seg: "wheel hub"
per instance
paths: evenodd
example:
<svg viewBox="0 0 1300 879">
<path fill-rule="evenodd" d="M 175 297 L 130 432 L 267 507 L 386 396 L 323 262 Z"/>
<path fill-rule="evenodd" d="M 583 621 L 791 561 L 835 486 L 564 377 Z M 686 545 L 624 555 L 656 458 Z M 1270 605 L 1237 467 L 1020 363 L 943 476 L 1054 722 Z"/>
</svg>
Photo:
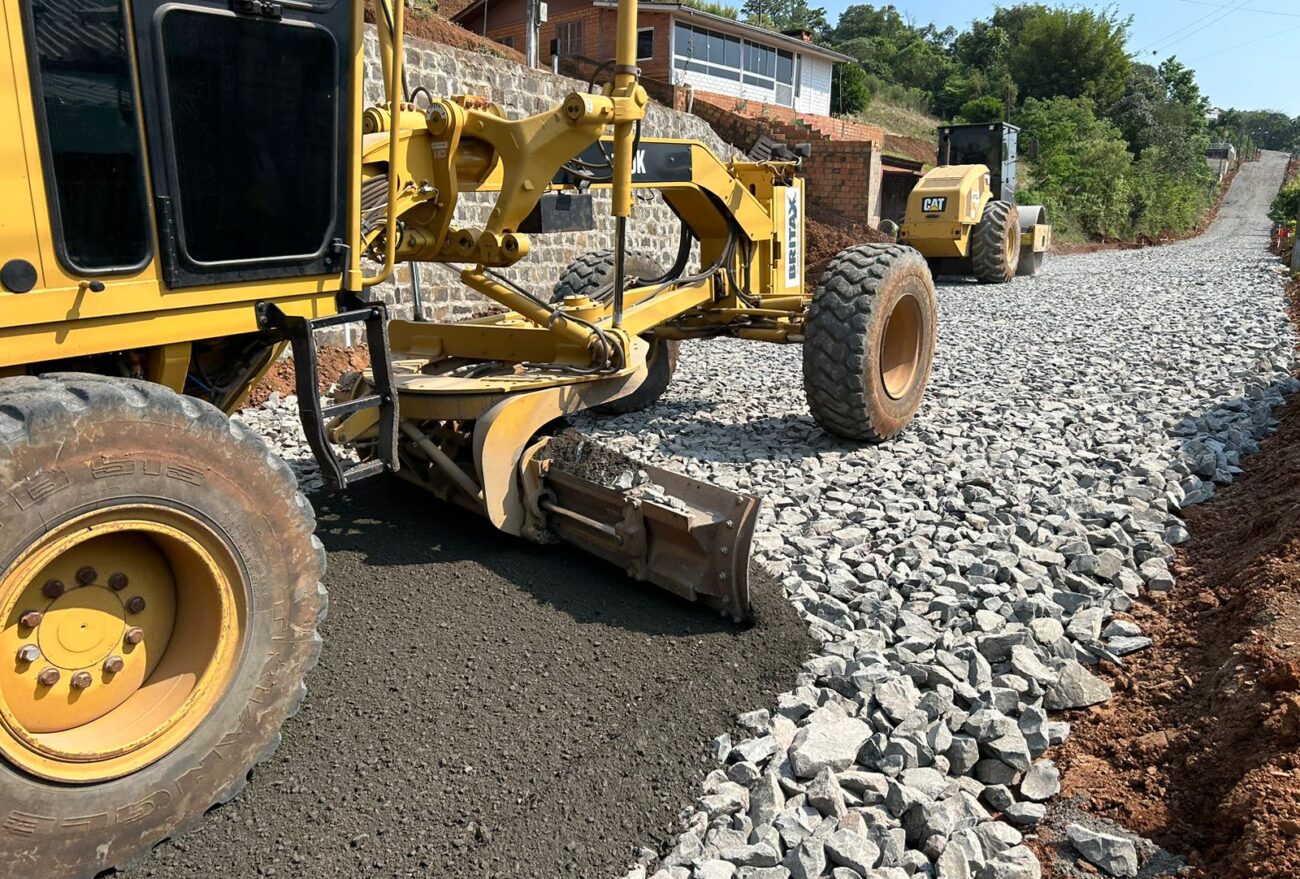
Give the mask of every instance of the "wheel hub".
<svg viewBox="0 0 1300 879">
<path fill-rule="evenodd" d="M 909 293 L 901 297 L 895 304 L 885 324 L 880 347 L 879 366 L 882 385 L 889 397 L 896 400 L 904 398 L 911 390 L 921 366 L 922 339 L 924 328 L 921 308 L 917 298 Z"/>
<path fill-rule="evenodd" d="M 84 516 L 45 535 L 0 578 L 0 755 L 32 773 L 58 781 L 86 782 L 121 776 L 149 764 L 180 743 L 216 704 L 230 676 L 242 632 L 242 604 L 234 587 L 240 572 L 222 542 L 200 523 L 167 509 L 134 507 Z"/>
<path fill-rule="evenodd" d="M 50 604 L 43 614 L 43 620 L 37 627 L 37 643 L 43 656 L 52 664 L 64 669 L 84 669 L 104 661 L 120 639 L 125 627 L 124 620 L 125 610 L 115 596 L 105 590 L 88 587 L 64 595 Z"/>
</svg>

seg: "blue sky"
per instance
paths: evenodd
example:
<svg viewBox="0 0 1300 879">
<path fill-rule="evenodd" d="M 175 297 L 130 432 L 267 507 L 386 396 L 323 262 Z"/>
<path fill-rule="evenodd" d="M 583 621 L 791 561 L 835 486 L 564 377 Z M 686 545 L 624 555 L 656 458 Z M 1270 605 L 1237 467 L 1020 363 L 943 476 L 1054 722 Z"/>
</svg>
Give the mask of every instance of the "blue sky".
<svg viewBox="0 0 1300 879">
<path fill-rule="evenodd" d="M 1129 0 L 1115 4 L 1123 14 L 1134 16 L 1129 46 L 1142 60 L 1155 64 L 1172 54 L 1196 70 L 1203 90 L 1216 106 L 1244 109 L 1277 109 L 1293 116 L 1300 115 L 1300 4 L 1287 0 Z M 915 22 L 964 27 L 974 18 L 987 18 L 998 4 L 991 2 L 956 2 L 952 0 L 895 0 L 894 5 Z M 852 0 L 825 0 L 824 5 L 832 23 Z M 1104 6 L 1109 4 L 1083 3 L 1089 6 Z M 1000 5 L 1011 5 L 1015 0 L 1006 0 Z"/>
</svg>

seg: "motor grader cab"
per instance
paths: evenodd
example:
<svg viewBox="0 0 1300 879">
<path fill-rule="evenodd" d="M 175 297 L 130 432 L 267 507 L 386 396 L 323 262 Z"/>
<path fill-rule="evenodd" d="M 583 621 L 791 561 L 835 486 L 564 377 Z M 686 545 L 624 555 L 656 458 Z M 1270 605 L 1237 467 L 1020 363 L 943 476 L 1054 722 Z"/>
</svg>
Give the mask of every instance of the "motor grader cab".
<svg viewBox="0 0 1300 879">
<path fill-rule="evenodd" d="M 925 256 L 934 274 L 972 276 L 983 283 L 1005 283 L 1017 276 L 1036 276 L 1051 242 L 1051 229 L 1043 206 L 1016 206 L 1020 129 L 1007 123 L 944 126 L 939 129 L 938 164 L 919 181 L 909 198 L 906 215 L 899 231 L 899 242 L 915 248 Z"/>
<path fill-rule="evenodd" d="M 758 501 L 652 467 L 634 487 L 575 468 L 550 435 L 559 419 L 594 407 L 629 412 L 650 405 L 669 385 L 680 341 L 720 336 L 804 345 L 803 379 L 813 417 L 833 434 L 875 442 L 899 433 L 917 409 L 928 379 L 935 338 L 934 288 L 924 260 L 907 247 L 866 245 L 842 252 L 809 294 L 804 273 L 804 200 L 797 160 L 753 162 L 720 158 L 698 142 L 641 136 L 647 98 L 635 68 L 636 3 L 620 3 L 612 83 L 531 118 L 512 118 L 484 96 L 411 96 L 404 87 L 404 6 L 379 3 L 376 19 L 387 100 L 367 108 L 363 96 L 363 3 L 338 0 L 3 0 L 5 51 L 0 58 L 0 521 L 0 861 L 13 876 L 87 877 L 125 863 L 236 794 L 304 697 L 303 678 L 319 656 L 324 552 L 290 469 L 232 415 L 287 345 L 294 350 L 303 430 L 327 480 L 338 488 L 395 473 L 527 540 L 570 544 L 738 619 L 749 615 L 749 547 Z M 500 313 L 458 325 L 389 319 L 374 290 L 407 261 L 449 264 Z M 561 234 L 595 220 L 594 194 L 608 193 L 615 248 L 579 257 L 552 290 L 528 290 L 509 271 L 530 254 L 530 235 Z M 316 332 L 350 323 L 363 325 L 374 366 L 325 402 L 317 396 Z M 654 268 L 624 247 L 636 189 L 655 190 L 682 222 L 676 260 Z M 458 199 L 479 192 L 495 204 L 481 228 L 457 221 Z"/>
</svg>

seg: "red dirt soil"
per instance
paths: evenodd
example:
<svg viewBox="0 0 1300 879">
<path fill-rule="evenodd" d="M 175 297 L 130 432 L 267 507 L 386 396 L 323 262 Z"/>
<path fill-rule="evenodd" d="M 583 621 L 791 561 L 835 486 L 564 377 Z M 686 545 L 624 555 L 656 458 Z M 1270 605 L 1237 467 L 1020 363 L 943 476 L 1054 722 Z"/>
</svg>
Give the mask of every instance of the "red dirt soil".
<svg viewBox="0 0 1300 879">
<path fill-rule="evenodd" d="M 1293 398 L 1279 415 L 1281 429 L 1262 444 L 1262 452 L 1245 461 L 1245 473 L 1209 504 L 1188 509 L 1186 517 L 1193 539 L 1182 547 L 1174 566 L 1179 586 L 1164 599 L 1137 606 L 1132 615 L 1155 644 L 1109 674 L 1117 698 L 1071 720 L 1075 729 L 1055 759 L 1063 771 L 1064 797 L 1076 797 L 1082 810 L 1110 818 L 1189 860 L 1185 875 L 1202 879 L 1254 879 L 1300 876 L 1300 597 L 1300 399 Z M 1292 285 L 1292 318 L 1300 318 L 1300 285 Z M 1065 875 L 1047 851 L 1048 875 Z"/>
<path fill-rule="evenodd" d="M 844 249 L 863 243 L 886 243 L 893 240 L 888 236 L 859 221 L 853 220 L 810 201 L 805 219 L 806 232 L 805 275 L 806 286 L 811 293 L 830 260 Z"/>
<path fill-rule="evenodd" d="M 322 346 L 318 351 L 319 392 L 326 394 L 344 372 L 365 370 L 370 364 L 368 350 L 363 346 L 351 348 Z M 286 358 L 274 364 L 250 395 L 248 405 L 256 406 L 266 401 L 273 392 L 284 396 L 296 394 L 294 364 L 292 359 Z"/>
<path fill-rule="evenodd" d="M 525 59 L 522 54 L 501 44 L 481 36 L 452 23 L 440 15 L 422 8 L 412 9 L 408 5 L 403 27 L 407 35 L 465 50 L 485 53 L 508 59 L 523 64 Z M 364 19 L 369 23 L 375 23 L 373 0 L 367 0 Z"/>
</svg>

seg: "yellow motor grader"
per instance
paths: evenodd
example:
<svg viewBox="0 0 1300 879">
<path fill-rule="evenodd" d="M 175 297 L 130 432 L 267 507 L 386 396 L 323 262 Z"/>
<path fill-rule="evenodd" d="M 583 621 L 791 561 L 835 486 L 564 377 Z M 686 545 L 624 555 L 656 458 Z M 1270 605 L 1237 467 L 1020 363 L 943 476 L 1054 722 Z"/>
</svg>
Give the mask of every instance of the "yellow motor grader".
<svg viewBox="0 0 1300 879">
<path fill-rule="evenodd" d="M 293 348 L 304 432 L 326 478 L 337 489 L 383 473 L 405 477 L 526 540 L 568 543 L 737 619 L 749 614 L 748 564 L 757 500 L 650 467 L 647 485 L 607 484 L 567 464 L 548 437 L 561 418 L 592 408 L 635 412 L 666 390 L 682 340 L 724 336 L 804 345 L 803 379 L 813 417 L 831 433 L 876 442 L 900 432 L 922 401 L 935 344 L 935 292 L 925 260 L 904 246 L 860 246 L 841 253 L 807 295 L 804 274 L 804 199 L 797 161 L 726 161 L 696 142 L 640 136 L 647 100 L 635 67 L 636 3 L 621 2 L 612 81 L 593 94 L 577 90 L 551 111 L 514 120 L 486 97 L 410 95 L 404 86 L 404 5 L 381 2 L 376 15 L 387 100 L 369 108 L 364 103 L 362 0 L 2 0 L 5 49 L 0 93 L 0 853 L 7 876 L 86 877 L 126 863 L 236 794 L 304 697 L 304 677 L 319 655 L 324 552 L 289 468 L 232 415 L 287 345 Z M 390 320 L 375 291 L 403 261 L 445 263 L 502 312 L 461 324 Z M 577 259 L 552 290 L 529 290 L 510 277 L 535 235 L 560 234 L 594 223 L 593 194 L 608 189 L 616 247 Z M 682 222 L 677 260 L 654 270 L 624 247 L 636 189 L 654 189 Z M 346 324 L 363 325 L 374 366 L 324 403 L 317 393 L 316 332 Z M 495 204 L 482 229 L 456 224 L 461 193 L 482 193 Z"/>
</svg>

